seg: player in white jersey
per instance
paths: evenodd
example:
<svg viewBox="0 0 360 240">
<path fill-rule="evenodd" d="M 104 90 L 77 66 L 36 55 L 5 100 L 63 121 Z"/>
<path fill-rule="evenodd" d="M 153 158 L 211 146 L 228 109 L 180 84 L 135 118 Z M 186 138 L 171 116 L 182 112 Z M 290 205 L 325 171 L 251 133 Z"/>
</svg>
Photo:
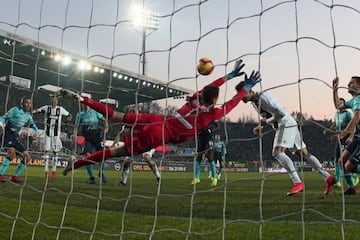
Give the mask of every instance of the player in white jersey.
<svg viewBox="0 0 360 240">
<path fill-rule="evenodd" d="M 45 136 L 44 140 L 45 162 L 45 177 L 48 176 L 50 155 L 51 155 L 52 169 L 51 176 L 52 180 L 56 178 L 56 167 L 58 158 L 58 154 L 62 149 L 61 134 L 62 116 L 66 116 L 68 121 L 70 121 L 72 117 L 70 113 L 65 109 L 61 106 L 58 105 L 58 96 L 51 96 L 51 105 L 45 105 L 33 111 L 33 114 L 40 113 L 44 113 L 44 126 Z"/>
<path fill-rule="evenodd" d="M 293 182 L 293 186 L 287 194 L 289 196 L 303 191 L 304 186 L 298 174 L 290 157 L 284 152 L 288 149 L 300 157 L 302 156 L 316 171 L 320 173 L 325 181 L 330 175 L 322 166 L 322 165 L 316 157 L 308 152 L 306 145 L 303 141 L 299 131 L 297 123 L 293 116 L 268 92 L 262 92 L 258 93 L 251 90 L 242 99 L 246 104 L 249 100 L 260 115 L 261 121 L 259 125 L 252 130 L 255 135 L 261 135 L 262 128 L 269 123 L 276 131 L 273 143 L 273 150 L 272 155 L 287 171 L 290 177 Z M 237 91 L 241 90 L 244 83 L 240 82 L 236 87 Z"/>
</svg>

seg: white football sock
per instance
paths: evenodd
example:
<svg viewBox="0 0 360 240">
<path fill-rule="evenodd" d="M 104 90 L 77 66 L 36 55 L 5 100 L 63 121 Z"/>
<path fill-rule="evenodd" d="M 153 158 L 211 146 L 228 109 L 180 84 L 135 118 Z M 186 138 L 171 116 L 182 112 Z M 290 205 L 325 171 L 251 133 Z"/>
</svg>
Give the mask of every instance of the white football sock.
<svg viewBox="0 0 360 240">
<path fill-rule="evenodd" d="M 312 167 L 314 169 L 321 174 L 325 181 L 330 175 L 325 169 L 324 170 L 320 162 L 316 157 L 309 153 L 306 159 L 305 159 Z"/>
<path fill-rule="evenodd" d="M 280 163 L 282 167 L 284 167 L 287 171 L 293 183 L 297 183 L 301 182 L 301 180 L 295 168 L 292 160 L 283 152 L 280 152 L 273 155 L 276 160 Z"/>
</svg>

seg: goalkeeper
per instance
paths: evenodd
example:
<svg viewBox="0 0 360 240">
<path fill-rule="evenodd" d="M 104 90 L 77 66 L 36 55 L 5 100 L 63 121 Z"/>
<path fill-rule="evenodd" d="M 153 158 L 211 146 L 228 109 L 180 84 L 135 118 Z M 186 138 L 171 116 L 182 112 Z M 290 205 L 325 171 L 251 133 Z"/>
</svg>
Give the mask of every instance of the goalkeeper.
<svg viewBox="0 0 360 240">
<path fill-rule="evenodd" d="M 88 156 L 84 159 L 77 160 L 74 164 L 75 169 L 85 165 L 92 164 L 91 161 L 98 162 L 112 157 L 127 156 L 134 154 L 140 154 L 158 146 L 169 143 L 175 144 L 187 141 L 193 139 L 199 131 L 207 127 L 210 123 L 223 117 L 237 106 L 241 100 L 260 79 L 260 73 L 254 70 L 250 76 L 245 75 L 245 83 L 244 88 L 237 92 L 233 98 L 219 107 L 215 107 L 219 94 L 219 87 L 232 78 L 246 74 L 240 70 L 244 67 L 242 60 L 238 60 L 235 65 L 234 70 L 225 76 L 214 81 L 199 91 L 193 94 L 187 102 L 173 116 L 141 113 L 131 113 L 117 112 L 107 105 L 82 96 L 69 90 L 64 89 L 59 92 L 64 96 L 72 97 L 90 107 L 103 114 L 107 114 L 111 120 L 123 123 L 129 127 L 133 127 L 137 132 L 134 134 L 124 134 L 124 143 L 117 147 L 98 151 Z M 64 170 L 63 174 L 66 175 L 71 169 L 71 163 Z"/>
</svg>

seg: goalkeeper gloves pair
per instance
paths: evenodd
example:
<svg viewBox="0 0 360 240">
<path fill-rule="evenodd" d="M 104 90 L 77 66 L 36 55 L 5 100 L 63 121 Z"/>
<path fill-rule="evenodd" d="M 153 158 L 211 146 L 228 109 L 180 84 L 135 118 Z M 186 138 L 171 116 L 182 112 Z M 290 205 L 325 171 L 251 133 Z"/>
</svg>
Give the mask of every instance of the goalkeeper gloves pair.
<svg viewBox="0 0 360 240">
<path fill-rule="evenodd" d="M 235 77 L 241 76 L 245 74 L 245 81 L 240 82 L 236 87 L 236 90 L 239 91 L 243 88 L 247 91 L 250 91 L 252 87 L 261 81 L 260 74 L 260 72 L 258 71 L 252 71 L 252 72 L 249 78 L 245 72 L 241 71 L 242 69 L 245 65 L 241 59 L 240 59 L 236 61 L 234 68 L 230 73 L 226 75 L 226 78 L 229 80 Z"/>
</svg>

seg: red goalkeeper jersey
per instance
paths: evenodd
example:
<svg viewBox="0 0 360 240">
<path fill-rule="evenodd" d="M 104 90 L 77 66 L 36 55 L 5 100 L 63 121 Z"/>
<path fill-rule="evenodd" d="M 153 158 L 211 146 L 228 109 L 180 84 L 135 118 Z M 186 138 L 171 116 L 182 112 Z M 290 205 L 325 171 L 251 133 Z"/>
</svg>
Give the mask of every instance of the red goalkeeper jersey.
<svg viewBox="0 0 360 240">
<path fill-rule="evenodd" d="M 126 113 L 123 122 L 129 125 L 133 125 L 137 132 L 133 134 L 125 135 L 125 144 L 129 153 L 141 153 L 147 151 L 160 145 L 171 143 L 175 144 L 187 141 L 193 139 L 198 132 L 209 125 L 210 123 L 223 117 L 237 106 L 237 105 L 247 93 L 247 91 L 242 89 L 230 100 L 225 103 L 220 107 L 208 107 L 199 103 L 199 99 L 201 98 L 202 90 L 199 91 L 193 94 L 190 101 L 186 103 L 176 112 L 175 116 L 170 116 L 141 113 Z M 224 78 L 219 78 L 208 85 L 219 87 L 225 83 Z"/>
</svg>

